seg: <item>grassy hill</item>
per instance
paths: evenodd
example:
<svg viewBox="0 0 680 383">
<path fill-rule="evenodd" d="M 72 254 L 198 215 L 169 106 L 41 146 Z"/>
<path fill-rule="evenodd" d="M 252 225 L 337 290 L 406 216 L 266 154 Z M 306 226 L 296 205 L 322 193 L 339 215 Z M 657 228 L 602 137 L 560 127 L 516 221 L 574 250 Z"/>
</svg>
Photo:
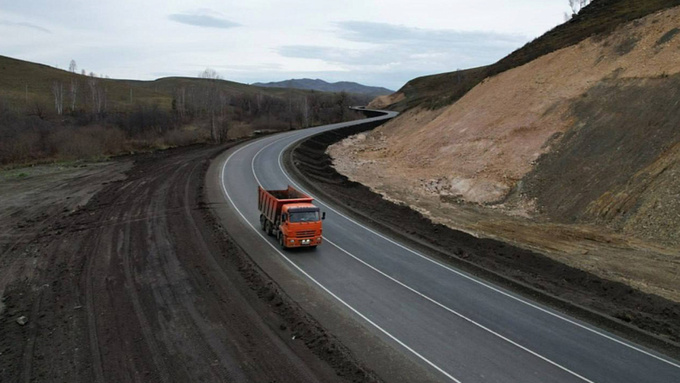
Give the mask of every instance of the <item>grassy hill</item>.
<svg viewBox="0 0 680 383">
<path fill-rule="evenodd" d="M 250 134 L 255 130 L 273 131 L 299 128 L 357 118 L 356 114 L 348 109 L 349 105 L 366 104 L 371 98 L 366 96 L 293 89 L 264 88 L 218 79 L 171 77 L 148 81 L 120 80 L 73 73 L 48 66 L 0 56 L 0 164 L 11 164 L 62 158 L 81 158 L 113 154 L 125 151 L 190 144 L 195 142 L 220 141 Z"/>
<path fill-rule="evenodd" d="M 124 110 L 140 104 L 153 104 L 165 109 L 170 109 L 172 104 L 173 92 L 181 88 L 202 87 L 208 84 L 214 84 L 222 91 L 230 95 L 248 95 L 263 94 L 275 97 L 299 96 L 309 93 L 295 89 L 262 88 L 225 80 L 215 81 L 208 79 L 181 77 L 170 77 L 149 81 L 124 80 L 94 77 L 71 72 L 44 65 L 16 59 L 0 55 L 0 99 L 16 107 L 37 102 L 46 105 L 51 105 L 54 101 L 52 87 L 55 82 L 62 84 L 66 93 L 74 80 L 80 88 L 79 102 L 88 96 L 88 82 L 94 80 L 106 89 L 110 110 Z"/>
<path fill-rule="evenodd" d="M 576 44 L 594 35 L 607 35 L 619 26 L 658 11 L 680 5 L 680 0 L 595 0 L 583 9 L 569 21 L 556 27 L 497 62 L 489 66 L 416 78 L 404 85 L 398 92 L 405 95 L 405 99 L 392 105 L 391 108 L 402 111 L 417 106 L 434 109 L 449 105 L 459 99 L 483 80 L 532 61 L 544 55 Z"/>
<path fill-rule="evenodd" d="M 48 66 L 2 56 L 0 56 L 0 98 L 14 107 L 19 107 L 28 104 L 40 103 L 48 106 L 54 102 L 54 97 L 52 93 L 52 87 L 55 82 L 61 83 L 65 89 L 69 87 L 72 81 L 76 81 L 84 93 L 88 81 L 93 79 L 89 76 L 73 73 Z M 170 106 L 171 98 L 169 94 L 154 89 L 149 82 L 125 80 L 117 80 L 101 78 L 93 78 L 98 82 L 104 85 L 107 90 L 109 100 L 114 108 L 123 108 L 130 105 L 130 92 L 133 92 L 133 100 Z"/>
<path fill-rule="evenodd" d="M 419 77 L 406 83 L 398 92 L 403 94 L 405 97 L 390 106 L 391 110 L 404 111 L 417 106 L 421 106 L 431 109 L 442 106 L 450 102 L 452 94 L 456 94 L 468 90 L 470 84 L 476 84 L 482 81 L 488 67 L 480 67 L 470 69 Z"/>
</svg>

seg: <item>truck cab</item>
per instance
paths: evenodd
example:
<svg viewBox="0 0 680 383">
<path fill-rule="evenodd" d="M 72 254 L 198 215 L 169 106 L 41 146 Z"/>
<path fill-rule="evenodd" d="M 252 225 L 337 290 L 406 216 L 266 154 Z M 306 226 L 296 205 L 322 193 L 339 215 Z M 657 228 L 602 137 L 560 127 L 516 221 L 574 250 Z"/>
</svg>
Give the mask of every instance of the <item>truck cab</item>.
<svg viewBox="0 0 680 383">
<path fill-rule="evenodd" d="M 322 243 L 322 221 L 325 217 L 325 213 L 321 213 L 319 208 L 312 203 L 313 198 L 301 192 L 290 186 L 286 189 L 280 190 L 266 190 L 258 185 L 258 208 L 260 212 L 260 221 L 262 229 L 268 234 L 276 237 L 279 243 L 283 248 L 304 247 L 315 247 Z"/>
<path fill-rule="evenodd" d="M 280 236 L 279 241 L 282 246 L 289 247 L 293 247 L 316 246 L 322 243 L 322 225 L 321 221 L 324 217 L 321 213 L 319 208 L 309 203 L 301 203 L 299 204 L 287 204 L 282 207 L 282 221 L 279 228 Z"/>
</svg>

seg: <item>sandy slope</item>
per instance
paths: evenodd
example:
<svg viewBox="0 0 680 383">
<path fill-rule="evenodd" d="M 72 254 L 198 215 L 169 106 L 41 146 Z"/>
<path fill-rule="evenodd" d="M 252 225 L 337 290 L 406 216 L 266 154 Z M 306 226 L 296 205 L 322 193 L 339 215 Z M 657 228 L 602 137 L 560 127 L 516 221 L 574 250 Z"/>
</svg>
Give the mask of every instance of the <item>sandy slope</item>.
<svg viewBox="0 0 680 383">
<path fill-rule="evenodd" d="M 551 137 L 570 128 L 573 121 L 567 110 L 571 102 L 583 94 L 595 84 L 610 77 L 625 78 L 654 77 L 680 72 L 680 37 L 662 45 L 655 44 L 663 35 L 680 24 L 680 9 L 676 8 L 646 18 L 626 26 L 608 38 L 591 38 L 578 45 L 545 56 L 528 64 L 484 81 L 458 102 L 442 111 L 411 114 L 376 130 L 371 137 L 386 137 L 378 143 L 383 149 L 375 153 L 376 140 L 368 140 L 352 149 L 365 152 L 358 154 L 358 158 L 379 161 L 381 167 L 396 169 L 398 174 L 408 174 L 410 186 L 420 186 L 423 192 L 433 192 L 421 184 L 436 180 L 440 185 L 438 194 L 461 195 L 465 200 L 482 203 L 493 202 L 503 197 L 518 180 L 531 169 L 533 161 L 548 149 Z M 430 120 L 433 113 L 437 114 L 433 120 L 424 123 L 418 119 Z M 630 52 L 621 54 L 631 48 Z"/>
<path fill-rule="evenodd" d="M 603 100 L 586 98 L 590 96 L 613 97 L 619 87 L 634 85 L 643 90 L 652 89 L 680 72 L 680 34 L 676 35 L 680 20 L 680 8 L 673 8 L 624 25 L 611 35 L 593 37 L 575 46 L 563 49 L 484 81 L 453 105 L 436 111 L 410 111 L 368 135 L 351 137 L 329 149 L 337 169 L 351 179 L 369 186 L 389 198 L 403 202 L 427 214 L 436 221 L 480 235 L 498 237 L 550 253 L 566 263 L 667 296 L 680 297 L 674 277 L 678 270 L 675 245 L 667 241 L 661 244 L 650 241 L 648 236 L 634 237 L 640 230 L 621 231 L 621 227 L 642 227 L 631 221 L 598 227 L 583 224 L 602 218 L 611 198 L 597 202 L 598 196 L 580 202 L 578 214 L 563 223 L 558 207 L 551 207 L 547 200 L 551 197 L 538 188 L 529 193 L 521 182 L 550 153 L 561 167 L 553 166 L 550 175 L 559 178 L 563 169 L 573 169 L 578 152 L 571 153 L 570 159 L 553 151 L 593 121 L 576 113 L 575 107 L 584 103 L 595 105 Z M 672 201 L 678 197 L 662 196 L 663 186 L 673 184 L 668 178 L 650 180 L 660 193 L 658 198 L 638 198 L 645 204 L 645 212 L 638 212 L 641 218 L 648 217 L 650 208 L 660 198 Z M 573 180 L 562 180 L 566 185 L 571 182 L 583 190 L 590 186 L 580 174 L 587 174 L 590 169 L 574 170 Z M 599 119 L 601 124 L 619 122 L 626 112 L 611 108 L 597 113 L 620 114 Z M 606 185 L 616 196 L 628 195 L 624 180 Z M 655 157 L 667 153 L 661 148 L 649 153 L 646 166 L 659 171 Z M 609 166 L 603 174 L 612 174 L 625 170 Z M 679 233 L 672 228 L 665 230 L 667 240 Z M 631 166 L 626 179 L 643 170 Z M 599 86 L 609 86 L 610 92 L 592 91 Z M 667 226 L 665 222 L 656 222 L 657 227 Z M 622 140 L 632 141 L 633 137 L 622 136 Z M 585 219 L 587 207 L 592 214 Z M 535 225 L 536 220 L 546 223 L 540 226 Z M 644 187 L 639 194 L 651 189 Z M 581 193 L 578 189 L 567 192 Z"/>
</svg>

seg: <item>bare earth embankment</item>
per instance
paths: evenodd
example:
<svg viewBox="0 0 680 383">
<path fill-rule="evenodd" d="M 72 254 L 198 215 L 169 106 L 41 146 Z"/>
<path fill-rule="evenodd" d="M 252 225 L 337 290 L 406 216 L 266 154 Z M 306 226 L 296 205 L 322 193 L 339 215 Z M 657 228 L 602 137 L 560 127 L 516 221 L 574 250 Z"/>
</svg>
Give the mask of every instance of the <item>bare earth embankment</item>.
<svg viewBox="0 0 680 383">
<path fill-rule="evenodd" d="M 391 200 L 411 207 L 437 223 L 482 237 L 494 238 L 545 254 L 560 262 L 608 280 L 621 282 L 640 290 L 680 302 L 680 225 L 678 189 L 680 149 L 680 107 L 676 101 L 680 95 L 680 8 L 676 7 L 630 22 L 605 35 L 594 36 L 578 44 L 557 51 L 483 81 L 453 105 L 436 110 L 412 109 L 369 134 L 353 136 L 329 148 L 336 170 Z"/>
<path fill-rule="evenodd" d="M 56 381 L 79 382 L 166 381 L 295 382 L 377 381 L 375 377 L 352 358 L 345 348 L 296 306 L 254 265 L 213 218 L 202 199 L 205 172 L 212 157 L 225 147 L 194 146 L 75 167 L 45 166 L 7 171 L 0 174 L 0 218 L 0 382 Z"/>
</svg>

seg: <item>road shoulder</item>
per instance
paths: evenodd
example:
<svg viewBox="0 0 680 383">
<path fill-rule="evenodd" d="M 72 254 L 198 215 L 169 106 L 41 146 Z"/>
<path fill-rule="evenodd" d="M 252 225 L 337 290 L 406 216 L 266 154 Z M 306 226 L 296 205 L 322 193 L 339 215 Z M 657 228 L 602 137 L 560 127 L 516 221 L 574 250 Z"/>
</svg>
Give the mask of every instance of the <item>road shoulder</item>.
<svg viewBox="0 0 680 383">
<path fill-rule="evenodd" d="M 282 298 L 287 299 L 292 306 L 297 306 L 307 318 L 302 327 L 294 331 L 311 350 L 325 360 L 324 354 L 331 350 L 335 350 L 344 355 L 343 359 L 326 361 L 335 366 L 344 365 L 366 370 L 367 374 L 373 373 L 382 380 L 393 382 L 428 382 L 441 380 L 423 366 L 416 363 L 403 350 L 385 342 L 369 329 L 354 315 L 316 287 L 286 264 L 282 260 L 253 230 L 244 223 L 231 206 L 227 203 L 219 181 L 222 165 L 233 151 L 229 150 L 221 154 L 213 160 L 206 175 L 206 202 L 218 220 L 226 225 L 226 229 L 233 238 L 237 238 L 244 251 L 253 262 L 253 268 L 272 281 L 270 286 L 280 292 Z M 315 328 L 325 340 L 321 342 L 315 339 L 320 335 L 307 332 Z"/>
</svg>

